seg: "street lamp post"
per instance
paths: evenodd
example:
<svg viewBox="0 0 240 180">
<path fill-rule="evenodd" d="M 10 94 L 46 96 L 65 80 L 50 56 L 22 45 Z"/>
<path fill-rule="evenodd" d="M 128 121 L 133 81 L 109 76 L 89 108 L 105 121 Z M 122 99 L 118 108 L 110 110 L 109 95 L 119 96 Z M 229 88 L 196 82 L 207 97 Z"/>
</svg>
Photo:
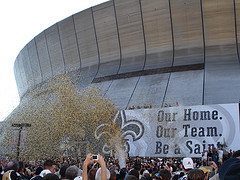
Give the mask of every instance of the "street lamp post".
<svg viewBox="0 0 240 180">
<path fill-rule="evenodd" d="M 17 146 L 17 162 L 19 159 L 20 149 L 21 135 L 21 134 L 23 127 L 31 127 L 31 124 L 27 123 L 16 123 L 12 124 L 12 127 L 18 127 L 19 129 L 18 139 Z"/>
</svg>

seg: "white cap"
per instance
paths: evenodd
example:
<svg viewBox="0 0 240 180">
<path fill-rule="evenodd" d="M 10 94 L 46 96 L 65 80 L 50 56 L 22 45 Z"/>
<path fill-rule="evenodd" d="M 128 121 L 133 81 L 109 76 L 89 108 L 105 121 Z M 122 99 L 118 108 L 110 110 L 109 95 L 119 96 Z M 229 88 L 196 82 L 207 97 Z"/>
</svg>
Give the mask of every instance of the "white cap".
<svg viewBox="0 0 240 180">
<path fill-rule="evenodd" d="M 143 174 L 149 174 L 149 171 L 148 170 L 144 170 Z"/>
<path fill-rule="evenodd" d="M 82 176 L 78 176 L 73 179 L 75 180 L 82 180 Z"/>
<path fill-rule="evenodd" d="M 183 165 L 184 169 L 193 169 L 193 160 L 190 158 L 184 158 L 183 161 Z"/>
<path fill-rule="evenodd" d="M 95 178 L 95 180 L 101 180 L 101 168 L 99 168 L 96 173 Z M 107 179 L 110 179 L 110 172 L 107 168 L 106 171 Z"/>
</svg>

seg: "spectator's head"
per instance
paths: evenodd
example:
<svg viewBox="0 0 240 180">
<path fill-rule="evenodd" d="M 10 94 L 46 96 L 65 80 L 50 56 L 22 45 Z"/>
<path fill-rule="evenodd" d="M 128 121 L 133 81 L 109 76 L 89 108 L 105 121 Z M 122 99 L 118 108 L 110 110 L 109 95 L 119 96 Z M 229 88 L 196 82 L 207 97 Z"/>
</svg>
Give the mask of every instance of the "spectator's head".
<svg viewBox="0 0 240 180">
<path fill-rule="evenodd" d="M 240 157 L 240 150 L 236 151 L 235 151 L 232 156 L 233 157 L 237 157 L 235 158 Z"/>
<path fill-rule="evenodd" d="M 120 177 L 120 179 L 124 179 L 127 174 L 127 172 L 126 168 L 122 168 L 120 171 L 119 179 Z"/>
<path fill-rule="evenodd" d="M 182 162 L 184 170 L 187 171 L 191 171 L 189 170 L 193 169 L 193 160 L 190 158 L 183 158 L 183 162 Z"/>
<path fill-rule="evenodd" d="M 124 180 L 139 180 L 136 176 L 132 175 L 127 175 Z"/>
<path fill-rule="evenodd" d="M 44 169 L 48 169 L 49 170 L 53 173 L 57 172 L 56 171 L 56 165 L 54 161 L 52 160 L 46 160 L 44 163 Z"/>
<path fill-rule="evenodd" d="M 70 166 L 67 164 L 63 164 L 65 165 L 61 166 L 59 173 L 61 177 L 61 179 L 65 179 L 66 176 L 65 175 L 66 169 Z"/>
<path fill-rule="evenodd" d="M 131 169 L 128 173 L 128 175 L 133 175 L 137 177 L 139 180 L 139 174 L 137 170 L 135 169 Z"/>
<path fill-rule="evenodd" d="M 43 177 L 42 177 L 40 175 L 33 177 L 33 179 L 31 180 L 43 180 Z"/>
<path fill-rule="evenodd" d="M 179 178 L 184 176 L 184 172 L 180 172 L 179 177 Z"/>
<path fill-rule="evenodd" d="M 19 168 L 19 163 L 16 161 L 9 161 L 4 168 L 4 172 L 6 172 L 10 170 L 13 170 L 17 172 Z"/>
<path fill-rule="evenodd" d="M 236 179 L 240 179 L 240 159 L 238 158 L 231 158 L 229 159 L 223 163 L 224 164 L 220 167 L 219 172 L 219 176 L 220 180 Z"/>
<path fill-rule="evenodd" d="M 76 166 L 71 166 L 67 168 L 65 173 L 65 177 L 70 180 L 74 180 L 74 178 L 80 175 L 79 172 L 79 168 Z"/>
<path fill-rule="evenodd" d="M 101 168 L 99 168 L 96 173 L 95 180 L 101 180 Z M 110 172 L 107 168 L 106 171 L 107 179 L 109 180 L 110 178 Z"/>
<path fill-rule="evenodd" d="M 166 180 L 170 180 L 171 179 L 171 175 L 170 171 L 166 169 L 163 169 L 159 171 L 160 176 L 162 177 L 166 177 L 168 179 Z"/>
<path fill-rule="evenodd" d="M 208 178 L 208 174 L 210 173 L 210 170 L 205 169 L 207 168 L 201 167 L 198 169 L 202 170 L 206 178 L 207 176 Z"/>
<path fill-rule="evenodd" d="M 23 172 L 25 167 L 23 162 L 21 161 L 20 160 L 19 165 L 18 171 L 21 175 Z"/>
<path fill-rule="evenodd" d="M 149 172 L 148 170 L 144 170 L 143 172 L 143 176 L 147 177 L 150 173 Z"/>
<path fill-rule="evenodd" d="M 136 161 L 134 164 L 134 169 L 137 169 L 135 170 L 140 171 L 141 167 L 141 162 L 140 161 Z"/>
<path fill-rule="evenodd" d="M 73 179 L 75 180 L 82 180 L 82 176 L 78 176 Z"/>
<path fill-rule="evenodd" d="M 9 173 L 9 178 L 6 178 L 7 179 L 6 180 L 10 179 L 11 180 L 19 180 L 20 178 L 19 174 L 15 171 L 14 170 L 10 170 Z M 1 178 L 4 180 L 5 178 Z M 7 171 L 7 173 L 8 173 L 8 172 Z"/>
<path fill-rule="evenodd" d="M 168 180 L 170 179 L 166 176 L 168 175 L 162 174 L 160 176 L 160 173 L 155 173 L 157 174 L 154 174 L 152 179 L 155 180 Z"/>
<path fill-rule="evenodd" d="M 38 166 L 35 171 L 35 175 L 38 175 L 42 172 L 43 168 L 42 166 Z"/>
<path fill-rule="evenodd" d="M 110 179 L 108 180 L 116 180 L 116 174 L 115 170 L 110 170 Z"/>
<path fill-rule="evenodd" d="M 190 180 L 204 180 L 205 176 L 203 171 L 199 169 L 193 169 L 191 170 L 190 170 L 187 176 L 187 179 Z"/>
<path fill-rule="evenodd" d="M 50 173 L 46 174 L 43 178 L 43 180 L 59 180 L 59 178 L 56 174 L 52 173 Z"/>
<path fill-rule="evenodd" d="M 152 178 L 153 176 L 153 180 L 160 180 L 160 175 L 157 171 L 157 173 L 153 174 Z"/>
<path fill-rule="evenodd" d="M 149 173 L 145 173 L 145 175 L 144 173 L 140 180 L 152 180 L 152 179 Z"/>
<path fill-rule="evenodd" d="M 96 168 L 91 168 L 88 173 L 88 179 L 91 180 L 95 180 L 95 178 L 97 170 Z"/>
</svg>

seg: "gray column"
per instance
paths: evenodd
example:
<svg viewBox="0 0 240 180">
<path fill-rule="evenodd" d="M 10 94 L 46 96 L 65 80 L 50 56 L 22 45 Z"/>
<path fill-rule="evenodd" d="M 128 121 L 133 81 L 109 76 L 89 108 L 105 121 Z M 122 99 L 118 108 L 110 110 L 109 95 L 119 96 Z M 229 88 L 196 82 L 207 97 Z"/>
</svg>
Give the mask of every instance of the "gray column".
<svg viewBox="0 0 240 180">
<path fill-rule="evenodd" d="M 202 24 L 201 11 L 200 0 L 188 1 L 190 0 L 171 0 L 172 17 L 173 27 L 174 43 L 175 47 L 174 48 L 175 52 L 174 57 L 175 57 L 174 62 L 174 66 L 204 63 L 204 54 Z"/>
<path fill-rule="evenodd" d="M 60 42 L 58 29 L 57 24 L 56 24 L 45 30 L 45 31 L 47 42 L 48 51 L 49 53 L 52 66 L 53 75 L 56 75 L 65 73 L 65 67 L 64 62 L 63 55 Z"/>
<path fill-rule="evenodd" d="M 34 39 L 30 41 L 27 45 L 29 57 L 29 62 L 31 65 L 32 70 L 32 74 L 34 82 L 35 85 L 41 83 L 42 81 L 42 77 L 41 66 L 40 68 L 38 53 L 36 47 L 35 39 Z"/>
<path fill-rule="evenodd" d="M 143 18 L 145 34 L 146 39 L 147 57 L 146 62 L 145 69 L 152 69 L 166 67 L 170 67 L 172 64 L 172 38 L 170 21 L 170 17 L 168 4 L 168 0 L 150 0 L 152 1 L 146 0 L 141 0 L 142 4 Z"/>
<path fill-rule="evenodd" d="M 52 68 L 50 58 L 48 51 L 47 42 L 45 37 L 45 33 L 43 32 L 36 36 L 35 38 L 36 44 L 39 60 L 40 65 L 42 74 L 43 81 L 44 81 L 52 77 Z"/>
<path fill-rule="evenodd" d="M 109 76 L 107 75 L 117 74 L 120 63 L 120 54 L 118 38 L 116 23 L 116 19 L 115 18 L 113 2 L 109 1 L 98 6 L 96 6 L 92 8 L 93 12 L 96 31 L 98 43 L 100 58 L 100 65 L 99 70 L 97 76 L 98 77 Z"/>
<path fill-rule="evenodd" d="M 73 20 L 72 16 L 69 17 L 63 20 L 58 23 L 59 28 L 59 32 L 61 41 L 62 48 L 64 59 L 65 64 L 66 72 L 71 72 L 71 71 L 79 69 L 81 64 L 80 59 L 80 55 L 78 49 L 76 38 L 75 30 L 74 27 Z"/>
<path fill-rule="evenodd" d="M 234 15 L 234 6 L 233 1 L 217 0 L 210 1 L 203 1 L 204 20 L 205 24 L 206 52 L 206 60 L 205 97 L 205 104 L 214 104 L 223 103 L 238 102 L 240 95 L 240 73 L 239 64 L 236 51 L 236 47 Z"/>
<path fill-rule="evenodd" d="M 145 51 L 144 47 L 144 43 L 142 25 L 142 21 L 140 12 L 140 8 L 139 1 L 137 0 L 127 0 L 129 1 L 116 0 L 115 3 L 116 7 L 116 11 L 118 22 L 119 32 L 121 45 L 122 55 L 122 60 L 119 74 L 120 73 L 142 70 L 143 66 L 144 66 L 145 56 L 144 51 Z"/>
</svg>

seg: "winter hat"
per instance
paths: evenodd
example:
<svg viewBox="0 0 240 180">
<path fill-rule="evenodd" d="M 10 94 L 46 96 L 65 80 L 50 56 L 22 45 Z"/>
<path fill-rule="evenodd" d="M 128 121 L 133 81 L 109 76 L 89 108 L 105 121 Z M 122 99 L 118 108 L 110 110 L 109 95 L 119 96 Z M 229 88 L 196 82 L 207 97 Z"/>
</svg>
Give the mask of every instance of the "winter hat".
<svg viewBox="0 0 240 180">
<path fill-rule="evenodd" d="M 240 179 L 240 159 L 238 158 L 231 158 L 229 159 L 223 163 L 224 164 L 220 167 L 219 172 L 219 176 L 220 180 L 230 180 L 234 179 L 235 180 Z"/>
</svg>

